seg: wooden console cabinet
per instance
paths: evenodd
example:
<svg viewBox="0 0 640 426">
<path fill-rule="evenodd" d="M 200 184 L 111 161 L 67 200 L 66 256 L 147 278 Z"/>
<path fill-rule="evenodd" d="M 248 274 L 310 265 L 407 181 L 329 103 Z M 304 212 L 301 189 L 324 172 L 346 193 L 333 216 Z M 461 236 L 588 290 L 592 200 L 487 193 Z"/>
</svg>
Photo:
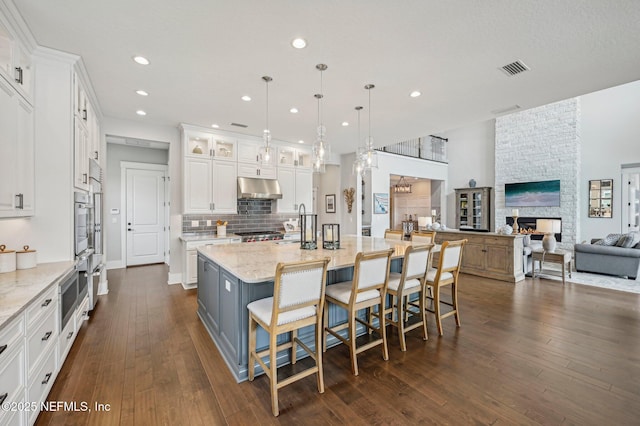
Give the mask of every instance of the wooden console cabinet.
<svg viewBox="0 0 640 426">
<path fill-rule="evenodd" d="M 465 246 L 462 259 L 461 272 L 514 283 L 524 280 L 523 261 L 523 235 L 503 235 L 494 233 L 450 230 L 445 231 L 438 231 L 435 238 L 436 243 L 441 244 L 445 241 L 465 239 L 469 240 Z"/>
</svg>

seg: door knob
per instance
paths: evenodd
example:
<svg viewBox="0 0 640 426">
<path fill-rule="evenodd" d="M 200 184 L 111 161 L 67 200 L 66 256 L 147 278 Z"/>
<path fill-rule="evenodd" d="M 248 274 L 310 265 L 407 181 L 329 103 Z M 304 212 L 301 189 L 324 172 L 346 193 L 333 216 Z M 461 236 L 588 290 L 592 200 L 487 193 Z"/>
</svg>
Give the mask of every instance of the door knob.
<svg viewBox="0 0 640 426">
<path fill-rule="evenodd" d="M 131 231 L 132 231 L 132 228 L 129 228 L 126 230 Z"/>
</svg>

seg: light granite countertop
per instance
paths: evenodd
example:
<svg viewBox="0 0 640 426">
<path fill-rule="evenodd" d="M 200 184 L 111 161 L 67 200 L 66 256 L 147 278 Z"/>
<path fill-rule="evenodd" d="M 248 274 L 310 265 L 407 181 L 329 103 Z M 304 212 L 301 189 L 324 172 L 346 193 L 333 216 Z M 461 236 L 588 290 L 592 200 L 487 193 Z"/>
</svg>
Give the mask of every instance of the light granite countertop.
<svg viewBox="0 0 640 426">
<path fill-rule="evenodd" d="M 233 274 L 241 280 L 248 283 L 256 283 L 274 280 L 277 262 L 289 262 L 311 260 L 327 257 L 331 258 L 328 269 L 337 269 L 353 265 L 358 252 L 367 252 L 394 248 L 393 258 L 403 257 L 407 246 L 411 245 L 411 241 L 386 240 L 382 238 L 347 236 L 341 238 L 341 249 L 335 250 L 327 250 L 320 248 L 313 250 L 302 250 L 298 242 L 276 241 L 270 241 L 225 245 L 199 247 L 197 251 Z"/>
<path fill-rule="evenodd" d="M 218 237 L 217 234 L 183 234 L 179 237 L 181 241 L 186 242 L 205 241 L 221 239 L 242 238 L 235 234 L 231 233 L 227 233 L 225 237 Z"/>
<path fill-rule="evenodd" d="M 35 268 L 19 270 L 0 274 L 0 330 L 27 307 L 30 303 L 53 285 L 75 267 L 75 261 L 65 261 L 61 262 L 47 263 L 38 264 Z"/>
</svg>

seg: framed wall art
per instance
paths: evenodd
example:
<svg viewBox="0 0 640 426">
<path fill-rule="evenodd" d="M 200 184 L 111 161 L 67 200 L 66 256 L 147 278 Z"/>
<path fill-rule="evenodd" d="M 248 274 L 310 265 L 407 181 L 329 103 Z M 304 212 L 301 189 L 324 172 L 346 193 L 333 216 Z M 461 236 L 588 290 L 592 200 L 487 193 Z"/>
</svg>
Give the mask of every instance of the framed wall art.
<svg viewBox="0 0 640 426">
<path fill-rule="evenodd" d="M 330 194 L 325 196 L 325 209 L 326 213 L 335 213 L 336 211 L 336 207 L 335 203 L 336 201 L 335 194 Z"/>
<path fill-rule="evenodd" d="M 373 197 L 374 205 L 374 214 L 389 214 L 389 193 L 374 193 Z"/>
</svg>

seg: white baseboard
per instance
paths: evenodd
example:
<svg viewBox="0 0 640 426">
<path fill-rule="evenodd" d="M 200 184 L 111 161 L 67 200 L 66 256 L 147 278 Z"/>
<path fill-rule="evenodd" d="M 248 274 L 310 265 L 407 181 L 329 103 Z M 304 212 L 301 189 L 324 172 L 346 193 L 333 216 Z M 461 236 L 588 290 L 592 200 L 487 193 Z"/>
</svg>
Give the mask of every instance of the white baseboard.
<svg viewBox="0 0 640 426">
<path fill-rule="evenodd" d="M 168 285 L 181 284 L 182 282 L 182 273 L 169 273 L 168 276 Z"/>
<path fill-rule="evenodd" d="M 197 283 L 192 283 L 188 284 L 182 283 L 182 286 L 184 290 L 188 290 L 197 288 Z"/>
<path fill-rule="evenodd" d="M 125 265 L 123 261 L 121 260 L 115 260 L 113 261 L 108 261 L 106 264 L 106 266 L 107 270 L 114 269 L 118 269 L 125 268 Z"/>
</svg>

